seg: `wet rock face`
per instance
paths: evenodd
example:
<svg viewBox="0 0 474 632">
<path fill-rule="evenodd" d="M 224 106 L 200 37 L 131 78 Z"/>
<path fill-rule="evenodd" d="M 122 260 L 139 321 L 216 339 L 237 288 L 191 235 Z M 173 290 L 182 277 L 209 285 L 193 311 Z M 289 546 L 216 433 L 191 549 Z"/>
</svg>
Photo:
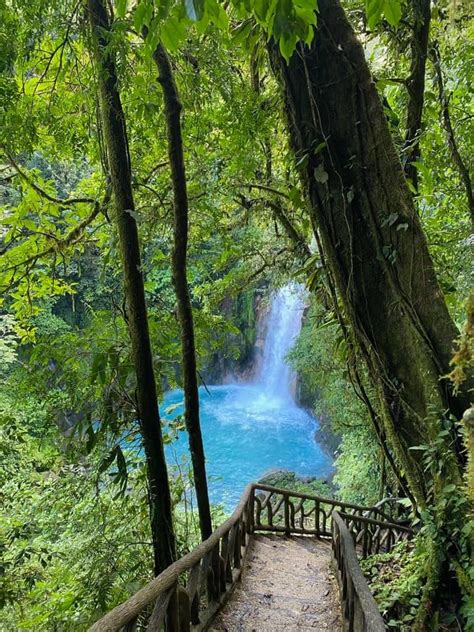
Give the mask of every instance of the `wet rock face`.
<svg viewBox="0 0 474 632">
<path fill-rule="evenodd" d="M 243 292 L 235 298 L 225 298 L 220 307 L 222 313 L 229 322 L 236 328 L 237 332 L 227 335 L 225 345 L 215 353 L 203 371 L 205 381 L 209 384 L 220 384 L 246 382 L 251 382 L 259 369 L 262 357 L 266 324 L 266 315 L 268 308 L 267 292 L 265 288 L 252 288 Z"/>
<path fill-rule="evenodd" d="M 290 538 L 274 535 L 268 536 L 256 535 L 251 543 L 244 569 L 242 582 L 231 597 L 229 601 L 210 628 L 214 632 L 292 632 L 310 630 L 341 632 L 342 628 L 337 584 L 330 567 L 331 553 L 330 544 L 311 537 L 294 537 Z"/>
</svg>

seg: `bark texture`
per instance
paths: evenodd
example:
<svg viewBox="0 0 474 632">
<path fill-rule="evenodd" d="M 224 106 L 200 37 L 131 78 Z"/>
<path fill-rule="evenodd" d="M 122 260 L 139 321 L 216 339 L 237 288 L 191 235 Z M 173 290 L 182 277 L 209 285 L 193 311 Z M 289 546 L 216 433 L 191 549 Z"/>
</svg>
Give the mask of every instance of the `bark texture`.
<svg viewBox="0 0 474 632">
<path fill-rule="evenodd" d="M 102 126 L 115 205 L 115 217 L 118 230 L 123 267 L 128 326 L 131 342 L 133 360 L 137 381 L 136 395 L 138 412 L 147 464 L 151 527 L 154 551 L 154 570 L 157 575 L 175 560 L 175 541 L 173 529 L 170 491 L 163 446 L 146 306 L 137 224 L 134 217 L 135 208 L 132 190 L 131 171 L 125 120 L 119 92 L 115 62 L 112 53 L 106 52 L 107 34 L 110 30 L 109 18 L 103 0 L 88 0 L 88 13 L 96 62 Z"/>
<path fill-rule="evenodd" d="M 270 49 L 272 64 L 284 92 L 291 141 L 299 162 L 313 227 L 319 235 L 325 255 L 355 341 L 367 365 L 370 378 L 378 394 L 385 435 L 400 462 L 412 491 L 419 502 L 424 505 L 426 492 L 420 459 L 409 448 L 428 442 L 438 434 L 441 411 L 448 409 L 459 418 L 469 402 L 467 387 L 455 397 L 441 376 L 447 374 L 457 331 L 450 317 L 436 277 L 425 239 L 362 47 L 337 0 L 320 0 L 316 34 L 310 47 L 299 46 L 287 65 L 274 45 Z M 453 459 L 453 468 L 459 473 Z"/>
<path fill-rule="evenodd" d="M 181 331 L 181 337 L 185 407 L 185 421 L 188 434 L 199 515 L 201 535 L 204 541 L 212 534 L 212 525 L 208 492 L 204 451 L 200 423 L 195 341 L 192 309 L 187 280 L 188 209 L 188 199 L 180 116 L 182 109 L 169 58 L 163 46 L 159 44 L 153 56 L 159 71 L 159 80 L 163 89 L 167 127 L 169 160 L 171 169 L 174 198 L 174 244 L 172 258 L 172 277 L 177 299 L 178 315 Z"/>
</svg>

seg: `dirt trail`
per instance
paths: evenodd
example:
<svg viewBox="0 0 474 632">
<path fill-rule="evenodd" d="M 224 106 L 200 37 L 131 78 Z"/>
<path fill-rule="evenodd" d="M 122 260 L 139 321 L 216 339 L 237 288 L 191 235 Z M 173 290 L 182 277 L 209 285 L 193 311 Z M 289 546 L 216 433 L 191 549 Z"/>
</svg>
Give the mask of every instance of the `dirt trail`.
<svg viewBox="0 0 474 632">
<path fill-rule="evenodd" d="M 331 548 L 329 543 L 307 537 L 292 537 L 255 535 L 249 549 L 243 575 L 242 584 L 238 585 L 233 594 L 210 628 L 211 632 L 289 632 L 309 630 L 340 632 L 342 628 L 337 583 L 330 567 Z"/>
</svg>

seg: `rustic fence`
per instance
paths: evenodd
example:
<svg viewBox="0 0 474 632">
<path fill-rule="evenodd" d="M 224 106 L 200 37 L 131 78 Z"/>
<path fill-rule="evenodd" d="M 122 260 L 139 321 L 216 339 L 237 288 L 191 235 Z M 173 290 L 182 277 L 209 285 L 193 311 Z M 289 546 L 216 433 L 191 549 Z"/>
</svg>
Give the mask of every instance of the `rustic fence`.
<svg viewBox="0 0 474 632">
<path fill-rule="evenodd" d="M 378 632 L 384 628 L 382 619 L 358 564 L 356 550 L 365 556 L 373 552 L 388 551 L 398 540 L 410 537 L 412 530 L 389 521 L 382 508 L 361 506 L 260 484 L 251 484 L 247 488 L 231 517 L 213 532 L 211 536 L 192 551 L 178 560 L 128 600 L 112 610 L 90 628 L 88 632 L 132 632 L 139 631 L 158 632 L 166 628 L 167 632 L 199 632 L 208 628 L 215 615 L 223 606 L 240 578 L 250 538 L 254 532 L 276 532 L 332 538 L 334 555 L 340 584 L 345 626 L 346 630 Z"/>
<path fill-rule="evenodd" d="M 365 558 L 370 555 L 390 551 L 394 545 L 413 536 L 413 530 L 399 524 L 380 521 L 364 516 L 356 516 L 335 510 L 332 517 L 332 545 L 340 590 L 341 603 L 344 629 L 350 632 L 382 632 L 386 630 L 385 624 L 359 565 L 358 556 Z"/>
</svg>

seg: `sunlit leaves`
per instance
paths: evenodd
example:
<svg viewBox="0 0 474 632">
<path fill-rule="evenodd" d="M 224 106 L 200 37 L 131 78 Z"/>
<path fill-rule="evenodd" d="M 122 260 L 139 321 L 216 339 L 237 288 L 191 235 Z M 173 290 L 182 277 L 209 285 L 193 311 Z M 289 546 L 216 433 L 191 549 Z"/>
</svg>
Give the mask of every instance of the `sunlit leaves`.
<svg viewBox="0 0 474 632">
<path fill-rule="evenodd" d="M 153 14 L 153 7 L 152 3 L 146 0 L 142 0 L 136 7 L 134 13 L 133 22 L 135 30 L 140 33 L 144 27 L 149 27 Z"/>
<path fill-rule="evenodd" d="M 185 39 L 187 30 L 191 25 L 195 27 L 198 33 L 202 33 L 210 23 L 223 30 L 228 28 L 229 16 L 236 11 L 239 16 L 249 18 L 258 23 L 264 30 L 267 38 L 273 37 L 279 44 L 282 53 L 288 61 L 298 41 L 309 43 L 312 39 L 316 22 L 317 4 L 314 0 L 257 0 L 253 3 L 234 0 L 232 6 L 217 0 L 183 0 L 179 2 L 161 2 L 156 5 L 150 0 L 140 0 L 133 13 L 133 24 L 136 31 L 141 33 L 145 27 L 148 32 L 147 37 L 156 42 L 161 41 L 170 51 L 176 51 Z M 117 7 L 118 16 L 124 16 L 123 3 L 121 3 L 120 12 Z M 149 54 L 153 46 L 149 45 Z"/>
<path fill-rule="evenodd" d="M 374 29 L 380 20 L 384 17 L 391 26 L 397 26 L 401 17 L 401 0 L 366 0 L 366 10 L 367 22 L 370 29 Z"/>
<path fill-rule="evenodd" d="M 248 3 L 237 2 L 233 3 L 239 8 L 251 13 L 266 32 L 268 38 L 273 37 L 278 43 L 282 54 L 288 61 L 295 49 L 298 40 L 309 44 L 313 37 L 316 23 L 317 3 L 313 0 L 257 0 L 250 9 Z"/>
<path fill-rule="evenodd" d="M 160 38 L 165 47 L 172 52 L 178 50 L 179 46 L 184 40 L 186 36 L 186 24 L 183 20 L 179 10 L 174 12 L 173 12 L 166 21 L 161 25 Z"/>
<path fill-rule="evenodd" d="M 115 2 L 116 14 L 118 18 L 124 18 L 127 10 L 127 6 L 128 2 L 127 0 L 116 0 Z"/>
<path fill-rule="evenodd" d="M 16 361 L 17 357 L 18 338 L 15 332 L 15 323 L 13 318 L 9 314 L 0 315 L 0 377 L 2 372 Z"/>
<path fill-rule="evenodd" d="M 401 0 L 385 0 L 383 10 L 384 15 L 388 22 L 392 26 L 397 26 L 401 18 Z"/>
</svg>

